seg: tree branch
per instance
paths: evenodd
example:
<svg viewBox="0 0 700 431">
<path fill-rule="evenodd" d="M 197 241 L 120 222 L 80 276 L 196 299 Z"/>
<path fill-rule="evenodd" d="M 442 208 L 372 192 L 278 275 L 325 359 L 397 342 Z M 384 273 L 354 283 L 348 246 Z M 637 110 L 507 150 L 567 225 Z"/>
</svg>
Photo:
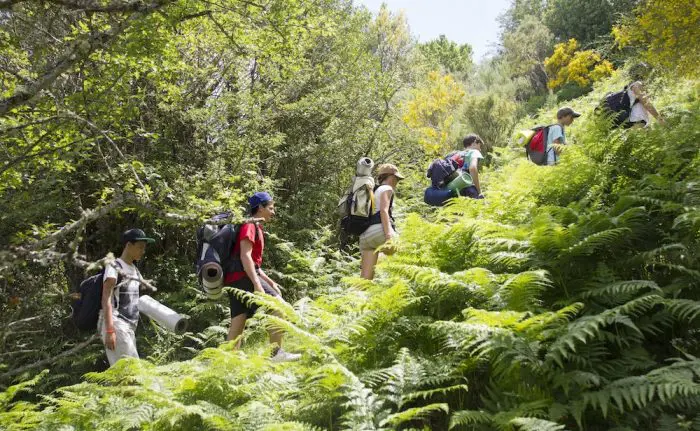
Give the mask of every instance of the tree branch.
<svg viewBox="0 0 700 431">
<path fill-rule="evenodd" d="M 13 95 L 0 100 L 0 116 L 6 115 L 11 109 L 31 102 L 40 92 L 48 87 L 60 76 L 78 62 L 86 58 L 94 51 L 99 48 L 105 47 L 126 28 L 131 21 L 150 13 L 173 0 L 159 0 L 149 3 L 134 0 L 119 3 L 123 10 L 114 9 L 113 11 L 137 11 L 105 32 L 95 34 L 86 39 L 74 42 L 57 61 L 35 80 L 29 84 L 18 86 Z M 117 7 L 116 3 L 104 5 L 96 1 L 80 0 L 47 0 L 55 3 L 76 6 L 96 6 L 101 5 L 102 8 Z M 11 5 L 20 2 L 13 0 L 0 0 L 0 9 Z M 101 11 L 97 8 L 92 11 Z M 80 8 L 87 11 L 90 9 Z"/>
<path fill-rule="evenodd" d="M 0 129 L 0 136 L 13 131 L 23 129 L 35 125 L 43 124 L 58 119 L 65 118 L 62 116 L 52 116 L 50 117 L 36 120 L 18 125 Z"/>
<path fill-rule="evenodd" d="M 49 86 L 61 75 L 76 63 L 85 58 L 97 48 L 105 45 L 125 28 L 127 23 L 131 18 L 131 17 L 108 31 L 94 35 L 86 40 L 77 41 L 70 46 L 61 58 L 51 67 L 30 84 L 18 86 L 14 93 L 8 97 L 0 100 L 0 116 L 6 115 L 8 111 L 16 107 L 30 102 L 43 90 Z"/>
<path fill-rule="evenodd" d="M 102 217 L 120 207 L 121 205 L 130 200 L 129 198 L 117 197 L 113 201 L 106 205 L 97 209 L 89 210 L 84 211 L 81 218 L 61 228 L 57 231 L 41 240 L 38 240 L 26 246 L 19 248 L 27 252 L 41 249 L 46 247 L 65 238 L 70 234 L 80 229 L 89 223 Z"/>
<path fill-rule="evenodd" d="M 30 152 L 26 153 L 11 160 L 6 161 L 4 165 L 0 169 L 0 175 L 1 175 L 14 166 L 28 159 L 45 155 L 53 153 L 69 147 L 73 145 L 78 144 L 87 140 L 89 138 L 83 138 L 78 140 L 67 143 L 62 145 L 31 153 L 33 146 L 29 147 Z"/>
<path fill-rule="evenodd" d="M 107 3 L 102 2 L 98 0 L 44 0 L 44 2 L 51 3 L 72 10 L 88 12 L 106 12 L 110 13 L 119 12 L 142 12 L 152 10 L 158 8 L 172 0 L 157 0 L 153 1 L 133 0 L 117 0 Z M 0 10 L 9 9 L 15 4 L 21 3 L 27 0 L 0 0 Z"/>
<path fill-rule="evenodd" d="M 19 368 L 12 370 L 0 375 L 0 380 L 7 379 L 23 373 L 29 370 L 47 365 L 55 362 L 62 358 L 72 355 L 78 352 L 93 343 L 98 338 L 97 334 L 94 334 L 83 342 L 66 351 L 59 354 Z"/>
<path fill-rule="evenodd" d="M 123 153 L 116 143 L 112 140 L 106 132 L 98 127 L 93 123 L 87 119 L 80 116 L 71 111 L 67 110 L 68 116 L 72 118 L 83 122 L 88 125 L 89 128 L 103 136 L 113 147 L 115 150 L 123 160 L 128 162 L 128 160 Z M 146 188 L 135 169 L 131 163 L 128 164 L 136 180 L 143 191 L 146 200 L 151 201 Z"/>
</svg>

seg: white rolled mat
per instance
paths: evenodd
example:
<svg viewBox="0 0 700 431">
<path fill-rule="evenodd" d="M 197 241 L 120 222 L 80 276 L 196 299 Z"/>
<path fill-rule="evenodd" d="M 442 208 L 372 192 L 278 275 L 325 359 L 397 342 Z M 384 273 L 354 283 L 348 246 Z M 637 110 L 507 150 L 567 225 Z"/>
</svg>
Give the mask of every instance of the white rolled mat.
<svg viewBox="0 0 700 431">
<path fill-rule="evenodd" d="M 356 176 L 372 176 L 372 170 L 374 166 L 374 162 L 369 157 L 363 157 L 358 160 L 356 167 Z"/>
<path fill-rule="evenodd" d="M 223 285 L 223 271 L 221 266 L 217 263 L 212 261 L 202 264 L 201 271 L 202 281 L 205 288 L 212 289 L 220 287 Z"/>
<path fill-rule="evenodd" d="M 187 330 L 188 322 L 187 317 L 179 314 L 173 310 L 160 303 L 148 295 L 144 295 L 139 298 L 138 305 L 139 311 L 157 322 L 162 326 L 176 333 L 183 333 Z"/>
<path fill-rule="evenodd" d="M 220 265 L 215 262 L 208 262 L 203 264 L 201 269 L 202 285 L 208 298 L 213 300 L 218 299 L 223 296 L 223 271 Z"/>
</svg>

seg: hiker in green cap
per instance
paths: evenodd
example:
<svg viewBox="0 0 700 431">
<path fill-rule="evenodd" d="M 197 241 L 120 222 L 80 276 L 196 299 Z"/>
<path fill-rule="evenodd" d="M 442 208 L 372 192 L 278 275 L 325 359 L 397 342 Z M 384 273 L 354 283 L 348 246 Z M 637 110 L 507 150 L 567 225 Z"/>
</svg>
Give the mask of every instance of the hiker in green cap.
<svg viewBox="0 0 700 431">
<path fill-rule="evenodd" d="M 135 265 L 144 256 L 147 243 L 153 243 L 154 239 L 150 238 L 140 229 L 130 229 L 122 234 L 122 242 L 123 248 L 121 256 L 105 267 L 103 279 L 101 309 L 98 321 L 98 330 L 105 346 L 107 357 L 111 366 L 123 357 L 139 358 L 136 346 L 135 330 L 139 319 L 138 303 L 142 277 Z"/>
</svg>

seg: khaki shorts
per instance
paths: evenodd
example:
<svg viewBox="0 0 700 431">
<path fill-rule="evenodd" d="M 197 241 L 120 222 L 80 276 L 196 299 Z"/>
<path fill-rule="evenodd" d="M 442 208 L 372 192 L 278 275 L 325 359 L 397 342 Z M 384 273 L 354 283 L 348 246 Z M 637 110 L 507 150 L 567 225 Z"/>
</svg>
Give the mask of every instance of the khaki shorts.
<svg viewBox="0 0 700 431">
<path fill-rule="evenodd" d="M 385 234 L 383 228 L 382 224 L 376 224 L 372 225 L 361 234 L 359 244 L 361 251 L 370 250 L 375 250 L 386 242 Z"/>
<path fill-rule="evenodd" d="M 116 338 L 115 350 L 110 350 L 105 346 L 106 354 L 111 367 L 122 357 L 130 357 L 139 358 L 136 346 L 135 327 L 122 319 L 114 315 L 113 322 Z M 106 337 L 106 329 L 104 323 L 103 312 L 100 311 L 98 323 L 98 331 L 104 344 Z"/>
</svg>

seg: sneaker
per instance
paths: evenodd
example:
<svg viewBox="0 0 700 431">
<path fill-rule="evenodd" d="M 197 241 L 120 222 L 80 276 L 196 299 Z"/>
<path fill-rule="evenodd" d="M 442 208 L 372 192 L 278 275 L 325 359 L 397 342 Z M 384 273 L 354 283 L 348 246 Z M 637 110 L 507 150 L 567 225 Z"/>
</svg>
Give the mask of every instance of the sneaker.
<svg viewBox="0 0 700 431">
<path fill-rule="evenodd" d="M 287 352 L 280 348 L 277 352 L 271 359 L 274 362 L 286 362 L 297 361 L 301 358 L 301 354 L 295 353 L 291 353 Z"/>
</svg>

